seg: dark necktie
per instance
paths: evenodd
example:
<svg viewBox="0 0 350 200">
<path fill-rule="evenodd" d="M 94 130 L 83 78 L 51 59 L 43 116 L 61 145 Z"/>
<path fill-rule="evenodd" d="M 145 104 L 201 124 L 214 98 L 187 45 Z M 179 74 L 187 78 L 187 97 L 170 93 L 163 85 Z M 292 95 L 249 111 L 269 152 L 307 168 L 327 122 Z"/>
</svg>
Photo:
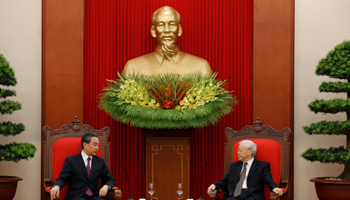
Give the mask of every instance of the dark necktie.
<svg viewBox="0 0 350 200">
<path fill-rule="evenodd" d="M 87 159 L 88 163 L 87 161 L 87 169 L 88 177 L 90 180 L 90 171 L 91 173 L 90 162 L 91 158 L 89 156 Z M 88 196 L 92 196 L 93 194 L 93 193 L 90 188 L 90 186 L 86 192 L 86 193 Z"/>
<path fill-rule="evenodd" d="M 236 186 L 234 193 L 235 198 L 236 197 L 240 195 L 242 191 L 242 188 L 244 180 L 246 176 L 246 170 L 247 162 L 245 162 L 243 166 L 243 169 L 241 173 L 239 181 Z"/>
</svg>

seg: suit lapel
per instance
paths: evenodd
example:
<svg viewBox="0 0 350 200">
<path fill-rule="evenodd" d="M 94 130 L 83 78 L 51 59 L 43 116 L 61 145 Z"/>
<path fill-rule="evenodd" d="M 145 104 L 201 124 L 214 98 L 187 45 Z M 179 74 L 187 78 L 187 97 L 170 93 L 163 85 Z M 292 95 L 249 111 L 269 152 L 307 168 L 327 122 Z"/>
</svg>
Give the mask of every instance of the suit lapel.
<svg viewBox="0 0 350 200">
<path fill-rule="evenodd" d="M 236 173 L 236 177 L 238 178 L 237 182 L 238 182 L 240 178 L 240 174 L 242 170 L 243 162 L 238 162 L 235 172 Z"/>
<path fill-rule="evenodd" d="M 247 179 L 251 177 L 254 172 L 258 169 L 258 162 L 255 158 L 249 171 L 249 173 Z"/>
<path fill-rule="evenodd" d="M 94 173 L 96 170 L 98 166 L 98 159 L 96 159 L 96 156 L 93 156 L 92 160 L 93 160 L 91 168 L 90 179 L 93 177 Z"/>
<path fill-rule="evenodd" d="M 76 155 L 77 163 L 79 167 L 83 173 L 86 179 L 88 179 L 88 176 L 86 167 L 84 163 L 84 161 L 81 154 L 77 154 L 79 155 Z"/>
</svg>

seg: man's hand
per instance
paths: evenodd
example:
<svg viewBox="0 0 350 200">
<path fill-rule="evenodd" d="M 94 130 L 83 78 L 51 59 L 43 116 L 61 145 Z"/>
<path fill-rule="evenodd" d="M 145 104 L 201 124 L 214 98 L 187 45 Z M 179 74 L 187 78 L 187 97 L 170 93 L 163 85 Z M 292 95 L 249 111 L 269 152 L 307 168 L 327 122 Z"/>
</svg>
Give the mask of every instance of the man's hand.
<svg viewBox="0 0 350 200">
<path fill-rule="evenodd" d="M 207 191 L 208 195 L 212 190 L 213 192 L 216 188 L 217 187 L 213 184 L 212 184 L 208 187 Z"/>
<path fill-rule="evenodd" d="M 104 185 L 100 190 L 99 193 L 99 197 L 105 197 L 107 195 L 109 187 L 108 185 Z"/>
<path fill-rule="evenodd" d="M 272 191 L 280 196 L 284 195 L 283 194 L 283 193 L 282 189 L 275 187 L 277 188 L 272 189 L 274 190 Z"/>
<path fill-rule="evenodd" d="M 50 192 L 50 196 L 51 198 L 49 199 L 53 200 L 60 195 L 59 194 L 60 187 L 56 185 L 57 186 L 53 186 L 55 187 L 51 188 Z"/>
</svg>

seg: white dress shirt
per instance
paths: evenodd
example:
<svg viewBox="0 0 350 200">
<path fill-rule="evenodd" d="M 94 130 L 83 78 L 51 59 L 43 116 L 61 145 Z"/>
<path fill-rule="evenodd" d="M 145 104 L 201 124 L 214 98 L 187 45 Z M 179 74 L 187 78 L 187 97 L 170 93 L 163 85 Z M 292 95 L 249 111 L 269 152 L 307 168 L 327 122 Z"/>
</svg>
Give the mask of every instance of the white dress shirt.
<svg viewBox="0 0 350 200">
<path fill-rule="evenodd" d="M 247 163 L 246 168 L 246 174 L 245 178 L 243 182 L 242 189 L 247 189 L 247 178 L 251 167 L 254 160 L 254 158 L 250 159 Z M 243 166 L 242 168 L 241 172 L 243 170 Z"/>
<path fill-rule="evenodd" d="M 85 165 L 85 167 L 87 167 L 87 163 L 88 161 L 87 160 L 89 156 L 87 155 L 82 151 L 81 150 L 81 154 Z M 92 157 L 89 158 L 91 158 L 90 161 L 90 169 L 92 169 Z"/>
</svg>

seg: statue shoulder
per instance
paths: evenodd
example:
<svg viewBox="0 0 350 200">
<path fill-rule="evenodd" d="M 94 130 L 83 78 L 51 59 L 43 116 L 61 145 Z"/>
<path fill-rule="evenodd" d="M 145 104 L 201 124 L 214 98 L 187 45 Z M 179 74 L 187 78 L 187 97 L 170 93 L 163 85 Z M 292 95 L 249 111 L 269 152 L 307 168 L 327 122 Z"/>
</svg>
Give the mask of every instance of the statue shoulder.
<svg viewBox="0 0 350 200">
<path fill-rule="evenodd" d="M 146 65 L 150 63 L 154 62 L 155 58 L 154 52 L 147 54 L 131 59 L 127 61 L 123 69 L 122 73 L 123 75 L 132 74 L 135 72 L 139 72 L 141 67 L 147 67 Z"/>
<path fill-rule="evenodd" d="M 150 61 L 154 59 L 155 57 L 154 52 L 147 54 L 131 59 L 127 61 L 127 64 L 134 64 L 141 63 L 146 61 Z"/>
<path fill-rule="evenodd" d="M 184 60 L 183 62 L 184 62 L 186 66 L 192 66 L 192 70 L 195 71 L 199 71 L 204 74 L 206 74 L 209 76 L 210 76 L 214 73 L 213 72 L 209 63 L 207 60 L 200 57 L 196 56 L 193 55 L 188 53 L 182 52 L 182 56 Z"/>
<path fill-rule="evenodd" d="M 197 56 L 184 52 L 181 52 L 184 59 L 192 60 L 202 64 L 206 64 L 206 62 L 209 66 L 209 62 L 207 60 Z"/>
</svg>

